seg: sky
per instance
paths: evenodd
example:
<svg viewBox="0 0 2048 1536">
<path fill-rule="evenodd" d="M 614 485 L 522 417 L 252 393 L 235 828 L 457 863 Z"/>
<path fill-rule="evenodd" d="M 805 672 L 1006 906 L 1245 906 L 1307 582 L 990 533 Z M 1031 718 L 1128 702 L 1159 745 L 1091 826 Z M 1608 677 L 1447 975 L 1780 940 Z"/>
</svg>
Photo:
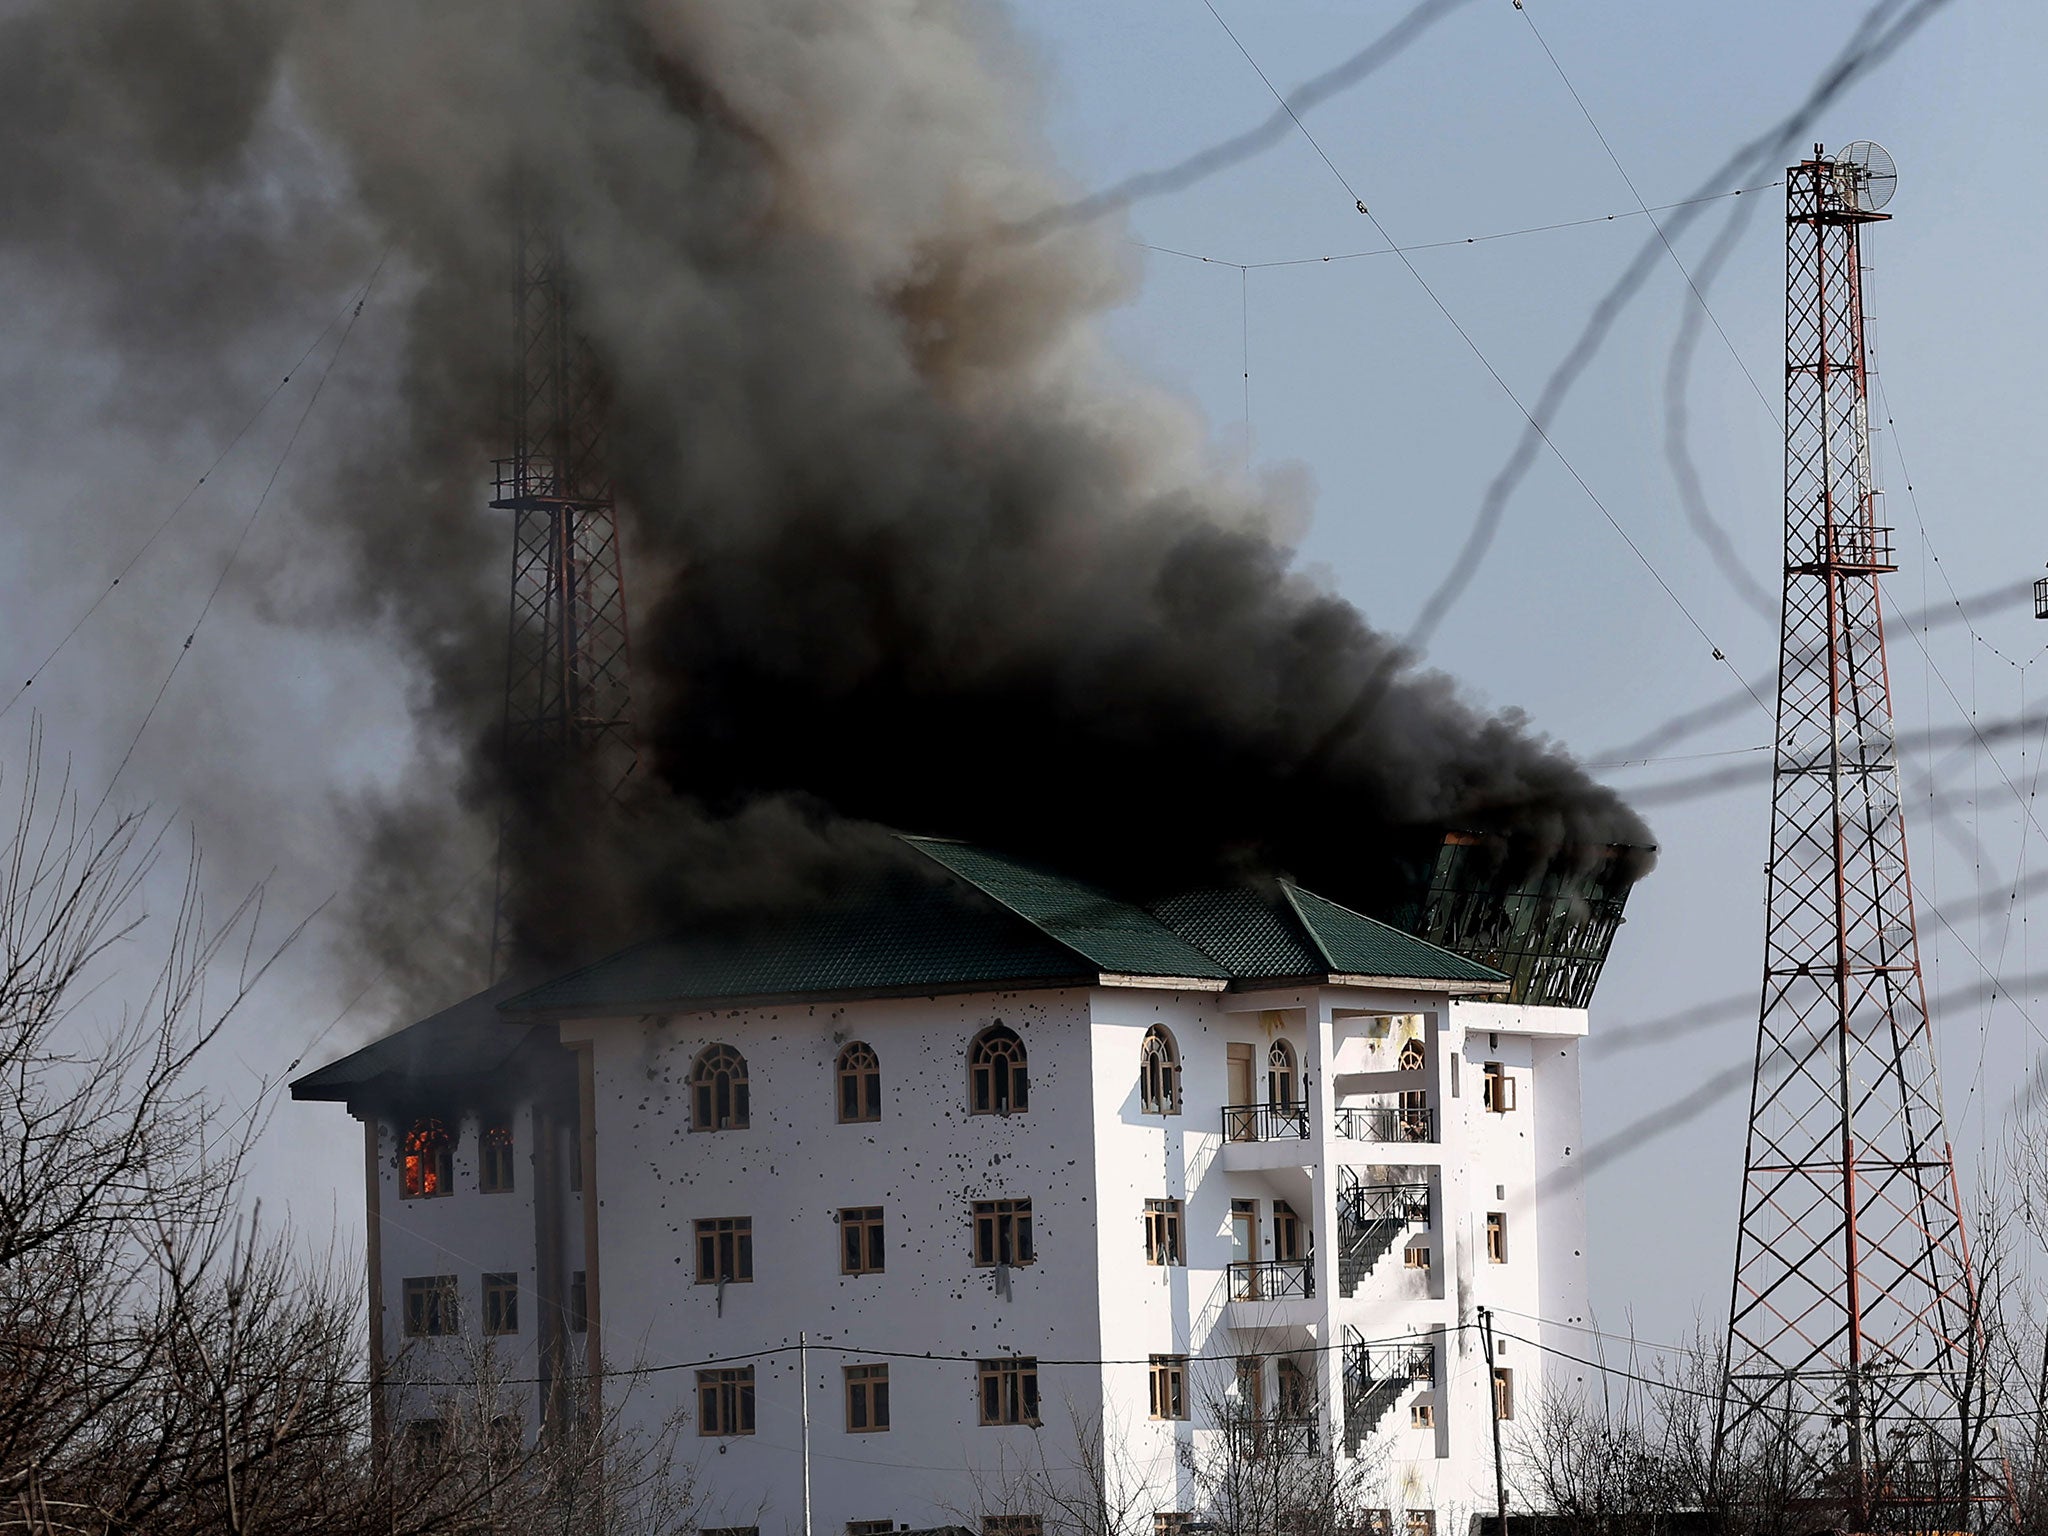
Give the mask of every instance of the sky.
<svg viewBox="0 0 2048 1536">
<path fill-rule="evenodd" d="M 1860 3 L 1687 7 L 1477 0 L 1253 158 L 1119 213 L 1137 280 L 1107 330 L 1123 364 L 1199 406 L 1221 458 L 1313 491 L 1301 560 L 1382 628 L 1405 632 L 1456 558 L 1488 481 L 1510 451 L 1544 379 L 1651 228 L 1639 208 L 1697 196 L 1717 163 L 1797 101 L 1864 10 Z M 1768 703 L 1775 660 L 1782 333 L 1781 190 L 1755 183 L 1711 203 L 1675 245 L 1690 266 L 1725 219 L 1742 221 L 1689 376 L 1687 442 L 1712 512 L 1768 604 L 1753 606 L 1687 523 L 1665 454 L 1667 358 L 1693 295 L 1675 261 L 1661 260 L 1547 430 L 1572 469 L 1545 452 L 1509 505 L 1503 530 L 1426 651 L 1482 707 L 1514 709 L 1644 803 L 1662 849 L 1658 871 L 1636 891 L 1596 1001 L 1585 1069 L 1588 1150 L 1619 1149 L 1590 1180 L 1594 1306 L 1601 1328 L 1667 1342 L 1725 1320 L 1747 1087 L 1697 1097 L 1753 1052 L 1768 818 L 1767 717 L 1748 702 L 1708 727 L 1647 747 L 1659 727 L 1752 681 Z M 265 938 L 307 926 L 227 1033 L 212 1083 L 231 1106 L 268 1116 L 250 1191 L 313 1236 L 360 1243 L 360 1134 L 336 1106 L 278 1104 L 280 1082 L 397 1024 L 332 956 L 322 929 L 354 800 L 408 760 L 407 684 L 372 643 L 292 621 L 318 580 L 296 566 L 288 444 L 319 398 L 358 287 L 309 282 L 302 313 L 280 320 L 273 354 L 218 359 L 265 408 L 239 443 L 181 422 L 153 432 L 108 360 L 69 343 L 78 319 L 1 275 L 0 363 L 12 513 L 0 528 L 8 598 L 0 619 L 0 677 L 26 677 L 100 593 L 111 594 L 0 721 L 0 759 L 17 771 L 30 723 L 92 801 L 119 768 L 113 804 L 146 808 L 167 829 L 165 889 L 189 837 L 204 849 L 214 908 L 266 880 Z M 1818 136 L 1883 142 L 1901 166 L 1893 220 L 1867 232 L 1871 333 L 1882 386 L 1879 466 L 1902 563 L 1886 587 L 1891 611 L 1935 618 L 1892 628 L 1893 692 L 1913 784 L 1909 826 L 1930 992 L 1972 992 L 1987 974 L 2012 979 L 2013 995 L 1936 1009 L 1949 1123 L 1966 1190 L 2002 1180 L 2004 1143 L 2031 1119 L 2012 1106 L 2048 1023 L 2029 935 L 2042 898 L 1999 900 L 2043 855 L 2031 805 L 2044 741 L 2032 731 L 1995 735 L 1990 751 L 1921 747 L 1923 735 L 2048 715 L 2048 636 L 2022 591 L 2048 553 L 2037 527 L 2031 372 L 2048 339 L 2029 277 L 2043 222 L 2033 185 L 2048 18 L 2036 8 L 1953 0 L 1902 53 L 1827 109 Z M 1355 52 L 1400 14 L 1378 0 L 1024 0 L 1006 11 L 1036 67 L 1055 162 L 1082 189 L 1167 165 L 1265 120 L 1283 92 Z M 331 411 L 397 342 L 373 296 L 332 371 Z M 171 511 L 205 473 L 186 515 L 130 568 L 131 530 Z M 1626 1029 L 1734 999 L 1675 1037 L 1628 1045 Z M 240 541 L 247 572 L 196 629 L 222 555 Z M 267 765 L 224 794 L 202 765 L 221 752 Z M 1414 264 L 1385 253 L 1355 194 Z M 1683 786 L 1727 770 L 1711 794 Z"/>
</svg>

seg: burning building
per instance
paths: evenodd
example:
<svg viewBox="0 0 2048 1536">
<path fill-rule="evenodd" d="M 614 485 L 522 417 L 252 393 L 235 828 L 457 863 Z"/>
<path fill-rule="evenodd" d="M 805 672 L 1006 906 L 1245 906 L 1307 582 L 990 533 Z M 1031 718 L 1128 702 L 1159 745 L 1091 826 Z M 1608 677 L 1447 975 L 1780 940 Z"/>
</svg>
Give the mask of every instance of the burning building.
<svg viewBox="0 0 2048 1536">
<path fill-rule="evenodd" d="M 488 1342 L 525 1397 L 526 1432 L 628 1394 L 650 1416 L 681 1406 L 697 1448 L 704 1525 L 858 1531 L 986 1517 L 993 1531 L 1038 1514 L 1015 1470 L 1108 1456 L 1131 1499 L 1167 1518 L 1202 1507 L 1204 1467 L 1325 1457 L 1369 1472 L 1413 1532 L 1490 1502 L 1492 1415 L 1517 1416 L 1568 1371 L 1544 1346 L 1586 1320 L 1578 1062 L 1589 998 L 1626 890 L 1599 887 L 1600 860 L 1574 886 L 1502 892 L 1482 844 L 1454 839 L 1409 905 L 1446 947 L 1283 880 L 1205 884 L 1137 902 L 1029 862 L 965 843 L 903 837 L 903 858 L 781 918 L 703 923 L 574 969 L 478 995 L 298 1080 L 295 1098 L 344 1102 L 365 1128 L 372 1353 L 390 1433 L 433 1420 L 436 1398 Z M 1489 1371 L 1474 1320 L 1481 1306 L 1513 1317 Z"/>
</svg>

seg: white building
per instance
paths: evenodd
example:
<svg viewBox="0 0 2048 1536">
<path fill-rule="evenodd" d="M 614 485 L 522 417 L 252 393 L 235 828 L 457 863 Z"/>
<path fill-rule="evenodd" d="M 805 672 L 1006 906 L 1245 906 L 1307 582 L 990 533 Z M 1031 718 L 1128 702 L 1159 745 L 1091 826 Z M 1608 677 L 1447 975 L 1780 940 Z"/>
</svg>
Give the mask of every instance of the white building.
<svg viewBox="0 0 2048 1536">
<path fill-rule="evenodd" d="M 816 1533 L 868 1533 L 1026 1514 L 1025 1471 L 1071 1469 L 1098 1442 L 1149 1512 L 1201 1509 L 1200 1474 L 1229 1455 L 1362 1457 L 1394 1525 L 1448 1532 L 1493 1503 L 1492 1414 L 1519 1415 L 1578 1370 L 1571 1327 L 1585 1323 L 1578 1055 L 1585 1010 L 1509 1004 L 1504 975 L 1291 886 L 1195 892 L 1147 910 L 970 846 L 909 838 L 932 877 L 889 876 L 800 921 L 648 943 L 536 987 L 478 996 L 299 1080 L 295 1097 L 344 1101 L 365 1126 L 373 1367 L 455 1381 L 485 1334 L 525 1392 L 528 1429 L 589 1391 L 651 1418 L 682 1405 L 708 1527 L 801 1531 L 806 1482 Z M 399 1425 L 432 1414 L 432 1389 L 393 1387 L 386 1412 Z M 1502 1352 L 1489 1372 L 1476 1317 L 1497 1310 Z"/>
</svg>

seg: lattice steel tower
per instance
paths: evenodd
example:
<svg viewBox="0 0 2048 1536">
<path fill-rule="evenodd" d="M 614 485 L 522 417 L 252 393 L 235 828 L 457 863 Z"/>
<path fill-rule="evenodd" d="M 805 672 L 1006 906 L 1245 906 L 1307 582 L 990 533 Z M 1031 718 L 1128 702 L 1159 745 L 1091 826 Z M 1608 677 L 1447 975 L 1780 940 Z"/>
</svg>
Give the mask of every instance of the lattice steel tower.
<svg viewBox="0 0 2048 1536">
<path fill-rule="evenodd" d="M 503 753 L 511 773 L 565 773 L 585 781 L 594 802 L 618 793 L 635 766 L 625 579 L 608 453 L 608 397 L 586 337 L 574 326 L 560 228 L 526 213 L 518 229 L 510 416 L 512 455 L 497 462 L 494 507 L 514 512 Z M 509 917 L 519 875 L 506 851 L 511 827 L 500 829 L 490 957 L 491 977 L 502 975 L 512 938 Z"/>
<path fill-rule="evenodd" d="M 1794 1489 L 1846 1510 L 1852 1531 L 1896 1523 L 1897 1513 L 1972 1498 L 1966 1376 L 1976 1332 L 1971 1269 L 1936 1074 L 1914 917 L 1877 578 L 1894 567 L 1888 529 L 1879 524 L 1870 445 L 1860 235 L 1891 192 L 1891 163 L 1876 146 L 1855 145 L 1833 158 L 1820 152 L 1787 172 L 1786 444 L 1782 632 L 1764 976 L 1730 1326 L 1728 1374 L 1717 1427 L 1718 1455 L 1762 1432 L 1797 1440 L 1786 1467 Z"/>
</svg>

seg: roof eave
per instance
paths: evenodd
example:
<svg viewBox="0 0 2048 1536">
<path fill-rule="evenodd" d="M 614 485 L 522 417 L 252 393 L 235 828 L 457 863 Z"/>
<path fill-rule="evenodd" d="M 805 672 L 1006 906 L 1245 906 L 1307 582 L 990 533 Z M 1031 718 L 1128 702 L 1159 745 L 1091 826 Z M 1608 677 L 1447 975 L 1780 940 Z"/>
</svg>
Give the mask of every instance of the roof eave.
<svg viewBox="0 0 2048 1536">
<path fill-rule="evenodd" d="M 627 1001 L 512 1009 L 501 1005 L 500 1012 L 509 1020 L 536 1022 L 606 1018 L 638 1018 L 652 1015 L 703 1012 L 752 1007 L 961 995 L 978 993 L 1068 989 L 1098 985 L 1101 973 L 1085 972 L 1067 976 L 987 979 L 881 988 L 877 987 L 703 996 L 648 997 Z"/>
<path fill-rule="evenodd" d="M 1136 988 L 1185 992 L 1204 992 L 1219 993 L 1228 989 L 1232 984 L 1228 978 L 1200 977 L 1130 973 L 1104 972 L 1097 977 L 1097 984 L 1106 987 Z"/>
<path fill-rule="evenodd" d="M 1349 987 L 1441 992 L 1454 996 L 1501 996 L 1511 991 L 1512 982 L 1506 981 L 1369 975 L 1356 973 L 1328 972 L 1285 977 L 1241 978 L 1229 984 L 1228 991 L 1253 992 L 1305 987 Z"/>
</svg>

